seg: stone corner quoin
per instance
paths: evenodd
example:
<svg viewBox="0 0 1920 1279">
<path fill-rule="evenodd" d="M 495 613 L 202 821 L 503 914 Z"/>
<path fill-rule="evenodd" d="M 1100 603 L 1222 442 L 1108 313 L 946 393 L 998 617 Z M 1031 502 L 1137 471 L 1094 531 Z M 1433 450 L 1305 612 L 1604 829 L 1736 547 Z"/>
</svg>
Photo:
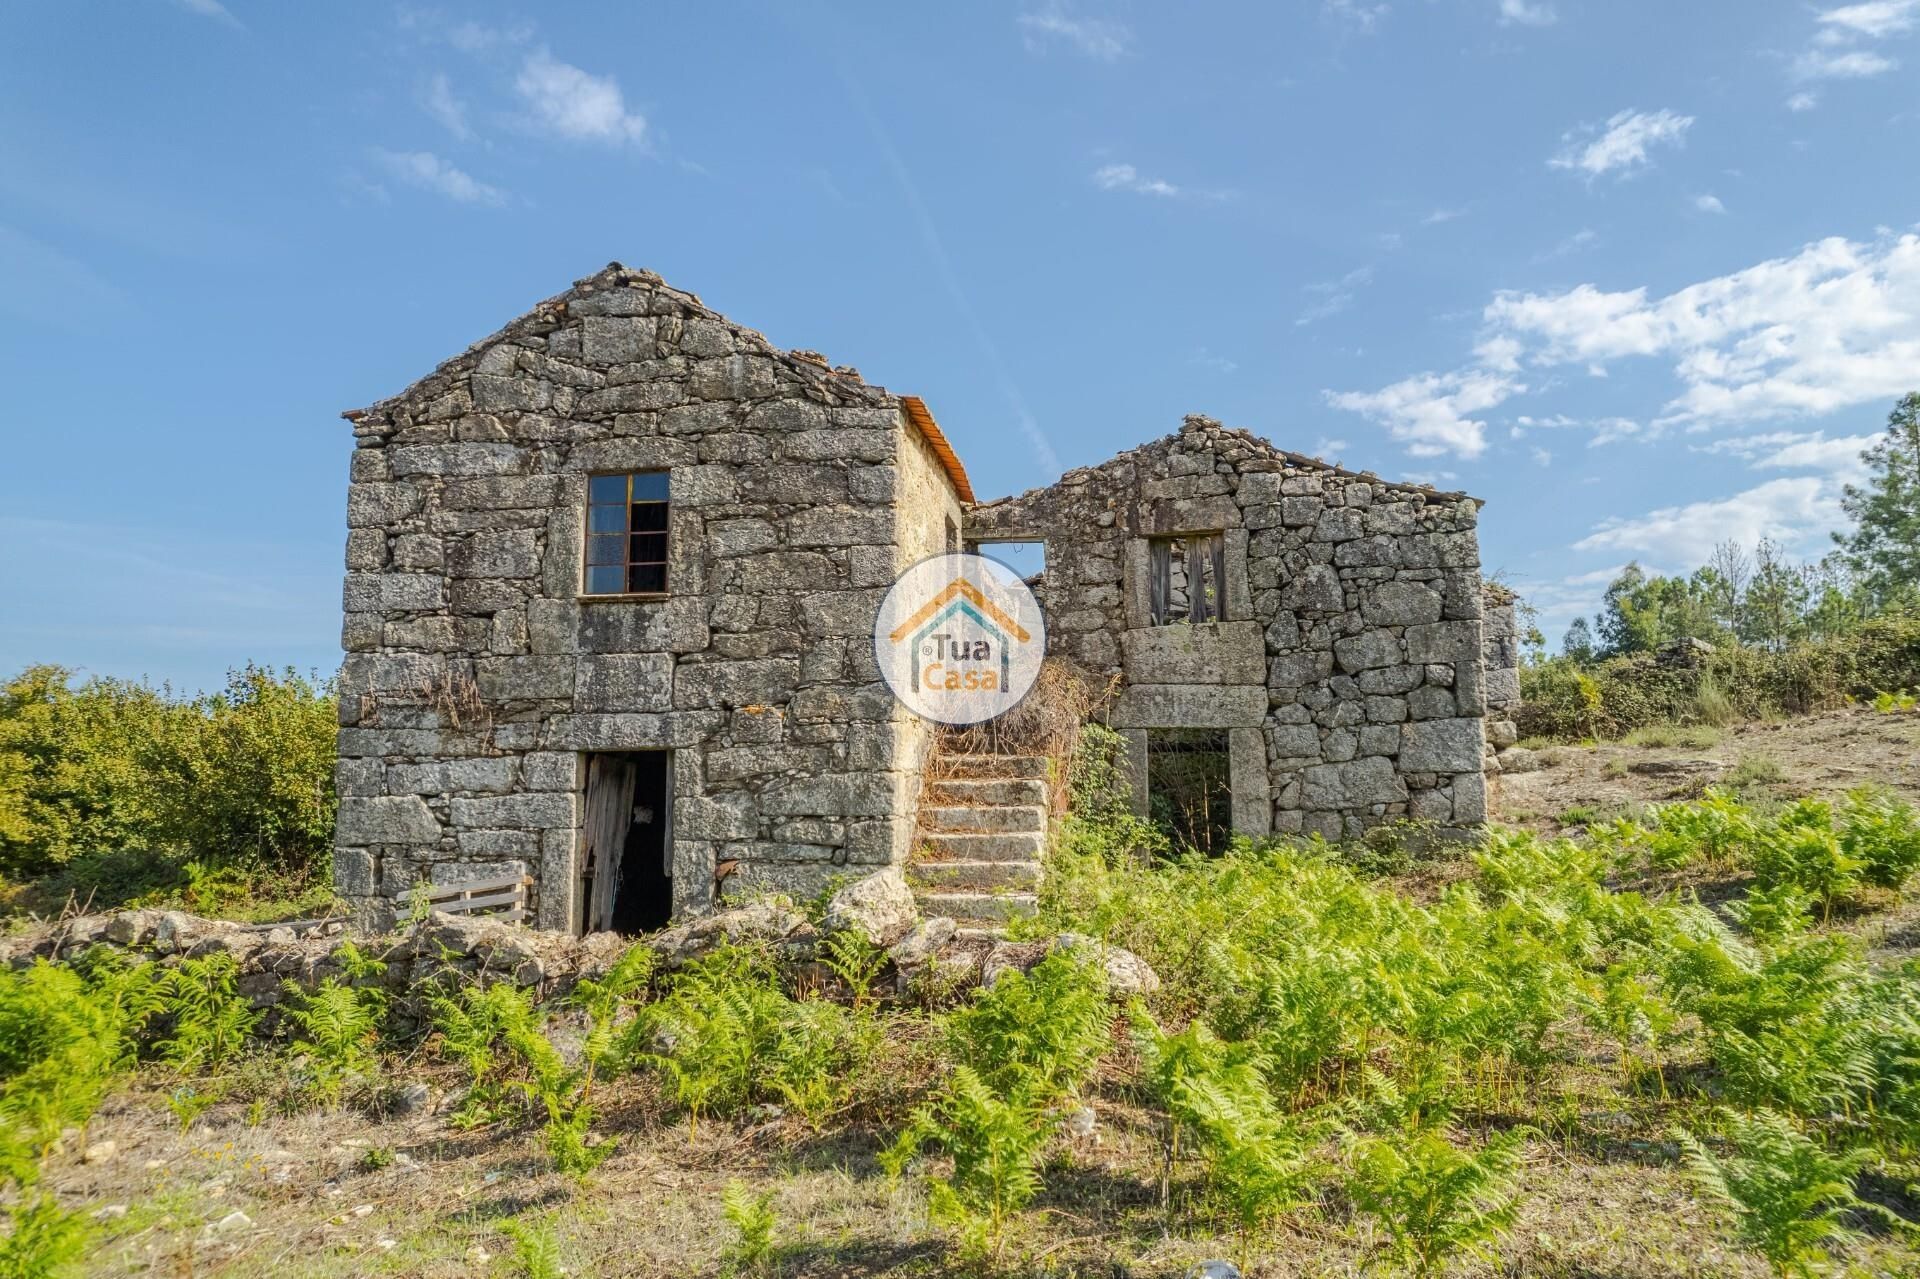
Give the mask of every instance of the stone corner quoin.
<svg viewBox="0 0 1920 1279">
<path fill-rule="evenodd" d="M 587 752 L 670 751 L 666 861 L 676 915 L 712 908 L 716 868 L 732 863 L 729 885 L 811 896 L 833 880 L 908 861 L 932 730 L 897 704 L 881 679 L 869 635 L 882 598 L 900 570 L 953 542 L 1044 540 L 1048 652 L 1122 684 L 1111 718 L 1143 759 L 1160 729 L 1218 729 L 1230 744 L 1235 828 L 1343 837 L 1403 816 L 1458 830 L 1483 821 L 1492 746 L 1509 744 L 1518 659 L 1510 597 L 1480 580 L 1475 499 L 1344 471 L 1195 416 L 1174 433 L 1020 496 L 978 504 L 926 409 L 810 352 L 782 351 L 651 274 L 614 265 L 537 306 L 392 398 L 346 415 L 356 435 L 347 506 L 336 887 L 374 921 L 401 911 L 417 883 L 447 885 L 519 872 L 531 882 L 530 920 L 549 929 L 580 927 Z M 666 591 L 610 599 L 583 595 L 589 476 L 651 471 L 668 473 Z M 1157 626 L 1147 614 L 1155 539 L 1212 533 L 1222 549 L 1218 619 Z"/>
</svg>

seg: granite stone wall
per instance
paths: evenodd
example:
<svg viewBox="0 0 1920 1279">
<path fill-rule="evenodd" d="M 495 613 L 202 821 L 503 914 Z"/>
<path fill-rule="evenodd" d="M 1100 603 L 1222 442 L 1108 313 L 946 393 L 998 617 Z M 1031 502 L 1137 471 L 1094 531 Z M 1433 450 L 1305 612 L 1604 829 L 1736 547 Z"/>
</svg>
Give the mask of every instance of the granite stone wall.
<svg viewBox="0 0 1920 1279">
<path fill-rule="evenodd" d="M 394 398 L 349 414 L 356 440 L 348 502 L 336 882 L 373 920 L 392 912 L 419 879 L 451 884 L 516 868 L 534 876 L 534 916 L 544 928 L 575 927 L 583 751 L 672 750 L 672 860 L 677 911 L 709 906 L 716 864 L 737 859 L 741 878 L 809 894 L 837 873 L 905 860 L 924 741 L 878 677 L 869 634 L 882 594 L 944 516 L 959 517 L 952 486 L 926 467 L 897 397 L 807 352 L 783 352 L 648 273 L 613 266 L 531 311 Z M 670 470 L 670 592 L 657 598 L 594 598 L 581 595 L 584 509 L 590 473 Z M 901 498 L 909 476 L 917 494 L 911 519 Z"/>
<path fill-rule="evenodd" d="M 1188 417 L 1179 433 L 1065 475 L 1051 487 L 969 508 L 964 534 L 978 542 L 1043 540 L 1046 544 L 1045 600 L 1050 651 L 1124 682 L 1110 719 L 1132 744 L 1138 806 L 1146 802 L 1144 766 L 1152 729 L 1212 727 L 1229 735 L 1236 829 L 1349 836 L 1394 817 L 1414 817 L 1458 830 L 1484 821 L 1487 691 L 1475 499 L 1340 470 L 1202 417 Z M 1147 576 L 1152 537 L 1196 532 L 1219 532 L 1224 548 L 1223 617 L 1206 624 L 1151 625 Z"/>
<path fill-rule="evenodd" d="M 1517 596 L 1510 590 L 1495 583 L 1487 583 L 1484 596 L 1483 636 L 1489 747 L 1500 750 L 1509 747 L 1518 739 L 1514 722 L 1521 702 L 1519 674 L 1520 646 L 1516 613 Z"/>
</svg>

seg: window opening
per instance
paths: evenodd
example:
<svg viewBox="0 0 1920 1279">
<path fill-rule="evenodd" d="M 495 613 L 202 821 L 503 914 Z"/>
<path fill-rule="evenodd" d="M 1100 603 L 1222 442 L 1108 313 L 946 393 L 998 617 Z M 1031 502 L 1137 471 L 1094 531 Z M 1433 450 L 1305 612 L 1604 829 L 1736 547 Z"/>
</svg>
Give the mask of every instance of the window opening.
<svg viewBox="0 0 1920 1279">
<path fill-rule="evenodd" d="M 585 562 L 587 594 L 663 594 L 667 589 L 669 473 L 664 471 L 590 476 Z"/>
</svg>

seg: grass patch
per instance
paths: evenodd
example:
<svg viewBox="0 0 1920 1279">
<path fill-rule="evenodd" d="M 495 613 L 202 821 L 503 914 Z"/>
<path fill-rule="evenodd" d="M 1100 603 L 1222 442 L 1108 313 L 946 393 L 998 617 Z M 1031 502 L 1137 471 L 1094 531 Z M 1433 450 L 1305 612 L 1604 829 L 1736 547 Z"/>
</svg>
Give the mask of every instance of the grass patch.
<svg viewBox="0 0 1920 1279">
<path fill-rule="evenodd" d="M 1750 753 L 1740 756 L 1734 768 L 1729 771 L 1724 780 L 1724 785 L 1737 790 L 1778 784 L 1787 780 L 1786 769 L 1776 759 L 1763 753 Z"/>
<path fill-rule="evenodd" d="M 1702 725 L 1659 724 L 1635 729 L 1627 734 L 1623 740 L 1628 746 L 1650 749 L 1680 748 L 1694 750 L 1709 749 L 1719 744 L 1722 736 L 1716 729 Z"/>
</svg>

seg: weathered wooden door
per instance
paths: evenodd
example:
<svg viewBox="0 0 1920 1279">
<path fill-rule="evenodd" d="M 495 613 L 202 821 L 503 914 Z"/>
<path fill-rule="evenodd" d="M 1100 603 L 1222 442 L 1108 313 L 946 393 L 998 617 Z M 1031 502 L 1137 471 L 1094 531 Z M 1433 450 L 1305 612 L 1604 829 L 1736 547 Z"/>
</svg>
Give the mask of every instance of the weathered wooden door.
<svg viewBox="0 0 1920 1279">
<path fill-rule="evenodd" d="M 632 756 L 617 754 L 597 754 L 589 756 L 585 801 L 582 900 L 585 904 L 583 932 L 606 931 L 613 927 L 613 909 L 619 886 L 621 861 L 633 807 L 637 768 Z"/>
</svg>

